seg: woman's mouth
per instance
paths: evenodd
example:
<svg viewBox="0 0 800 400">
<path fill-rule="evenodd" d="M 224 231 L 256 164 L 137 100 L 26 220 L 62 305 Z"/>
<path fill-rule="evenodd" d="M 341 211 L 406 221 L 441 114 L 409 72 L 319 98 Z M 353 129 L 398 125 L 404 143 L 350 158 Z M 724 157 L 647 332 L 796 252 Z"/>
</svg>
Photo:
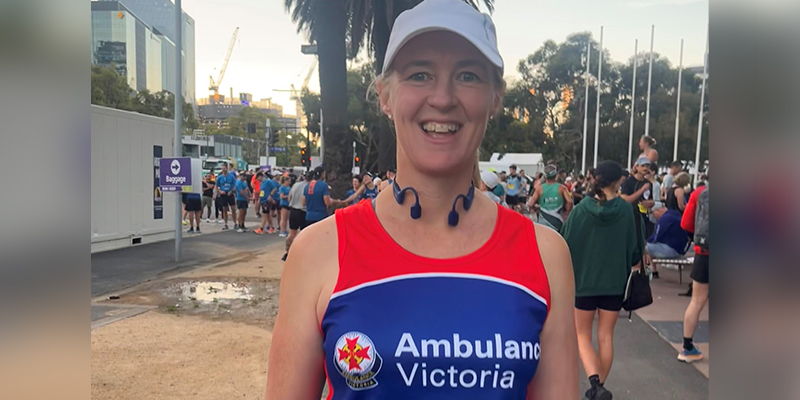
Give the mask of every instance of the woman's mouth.
<svg viewBox="0 0 800 400">
<path fill-rule="evenodd" d="M 429 136 L 435 139 L 440 138 L 444 138 L 450 136 L 454 134 L 460 130 L 461 126 L 460 124 L 452 123 L 445 123 L 427 122 L 420 124 L 421 129 Z"/>
</svg>

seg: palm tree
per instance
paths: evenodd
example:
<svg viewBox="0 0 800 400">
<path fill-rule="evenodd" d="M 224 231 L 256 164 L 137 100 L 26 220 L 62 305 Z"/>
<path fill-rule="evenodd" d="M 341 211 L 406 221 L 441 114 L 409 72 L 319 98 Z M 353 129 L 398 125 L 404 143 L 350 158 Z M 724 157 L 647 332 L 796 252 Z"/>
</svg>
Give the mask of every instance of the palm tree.
<svg viewBox="0 0 800 400">
<path fill-rule="evenodd" d="M 305 32 L 311 41 L 315 41 L 318 46 L 319 70 L 325 146 L 324 165 L 334 196 L 342 196 L 349 187 L 352 152 L 352 134 L 348 128 L 347 107 L 348 103 L 346 57 L 346 38 L 348 18 L 346 6 L 347 0 L 284 0 L 284 5 L 298 27 L 298 32 Z"/>
<path fill-rule="evenodd" d="M 363 46 L 367 45 L 369 52 L 374 58 L 374 67 L 376 75 L 381 73 L 392 27 L 395 20 L 402 12 L 418 5 L 423 0 L 347 0 L 347 6 L 349 21 L 347 34 L 349 55 L 354 58 Z M 395 140 L 387 119 L 383 117 L 376 132 L 378 147 L 378 168 L 382 171 L 395 166 L 396 157 Z M 479 4 L 483 4 L 492 13 L 494 9 L 494 0 L 463 0 L 474 8 L 479 9 Z"/>
</svg>

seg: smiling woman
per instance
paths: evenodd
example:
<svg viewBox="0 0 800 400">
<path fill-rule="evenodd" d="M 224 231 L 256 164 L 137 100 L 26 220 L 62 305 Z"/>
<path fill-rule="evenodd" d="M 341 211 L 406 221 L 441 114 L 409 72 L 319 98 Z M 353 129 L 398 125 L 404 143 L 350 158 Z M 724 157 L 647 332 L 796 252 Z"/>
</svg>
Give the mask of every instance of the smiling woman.
<svg viewBox="0 0 800 400">
<path fill-rule="evenodd" d="M 384 191 L 304 230 L 296 239 L 286 261 L 268 371 L 267 399 L 319 399 L 322 381 L 328 381 L 330 399 L 358 398 L 363 399 L 554 399 L 577 398 L 577 350 L 573 314 L 574 291 L 570 255 L 565 243 L 556 232 L 533 224 L 524 216 L 499 206 L 485 196 L 475 196 L 477 153 L 489 120 L 502 107 L 504 63 L 497 49 L 494 25 L 490 18 L 458 0 L 427 0 L 399 16 L 393 27 L 382 72 L 375 85 L 381 109 L 394 124 L 397 135 L 397 171 L 391 191 Z"/>
</svg>

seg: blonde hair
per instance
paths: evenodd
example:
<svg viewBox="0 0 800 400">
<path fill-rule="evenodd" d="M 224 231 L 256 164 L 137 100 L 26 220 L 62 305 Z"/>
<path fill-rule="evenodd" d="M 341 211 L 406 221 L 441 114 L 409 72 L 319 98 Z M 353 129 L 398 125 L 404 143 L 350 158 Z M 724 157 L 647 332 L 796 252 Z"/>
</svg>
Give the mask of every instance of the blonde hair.
<svg viewBox="0 0 800 400">
<path fill-rule="evenodd" d="M 691 179 L 688 173 L 684 172 L 680 172 L 674 179 L 674 182 L 678 187 L 683 188 L 687 186 L 690 183 Z"/>
</svg>

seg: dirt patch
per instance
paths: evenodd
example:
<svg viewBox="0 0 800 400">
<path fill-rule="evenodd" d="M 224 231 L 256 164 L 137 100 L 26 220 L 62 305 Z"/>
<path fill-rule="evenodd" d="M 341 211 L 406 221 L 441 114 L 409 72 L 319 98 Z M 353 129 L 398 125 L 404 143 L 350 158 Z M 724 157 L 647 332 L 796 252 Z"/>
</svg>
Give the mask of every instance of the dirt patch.
<svg viewBox="0 0 800 400">
<path fill-rule="evenodd" d="M 177 278 L 146 283 L 139 286 L 132 291 L 122 295 L 118 300 L 103 302 L 111 304 L 116 303 L 157 306 L 159 312 L 180 316 L 200 316 L 213 320 L 227 320 L 257 325 L 271 329 L 277 314 L 280 281 L 276 279 L 262 279 L 245 277 L 209 276 L 198 279 Z"/>
<path fill-rule="evenodd" d="M 91 399 L 138 400 L 177 399 L 262 399 L 265 393 L 267 356 L 272 333 L 265 328 L 231 321 L 213 320 L 205 317 L 175 314 L 151 312 L 98 328 L 91 332 Z"/>
<path fill-rule="evenodd" d="M 284 254 L 285 244 L 283 242 L 273 244 L 267 247 L 264 252 L 242 260 L 238 260 L 228 263 L 223 263 L 210 267 L 204 267 L 185 272 L 176 277 L 192 278 L 219 277 L 245 277 L 275 279 L 280 279 L 283 271 L 283 262 L 280 257 Z"/>
</svg>

